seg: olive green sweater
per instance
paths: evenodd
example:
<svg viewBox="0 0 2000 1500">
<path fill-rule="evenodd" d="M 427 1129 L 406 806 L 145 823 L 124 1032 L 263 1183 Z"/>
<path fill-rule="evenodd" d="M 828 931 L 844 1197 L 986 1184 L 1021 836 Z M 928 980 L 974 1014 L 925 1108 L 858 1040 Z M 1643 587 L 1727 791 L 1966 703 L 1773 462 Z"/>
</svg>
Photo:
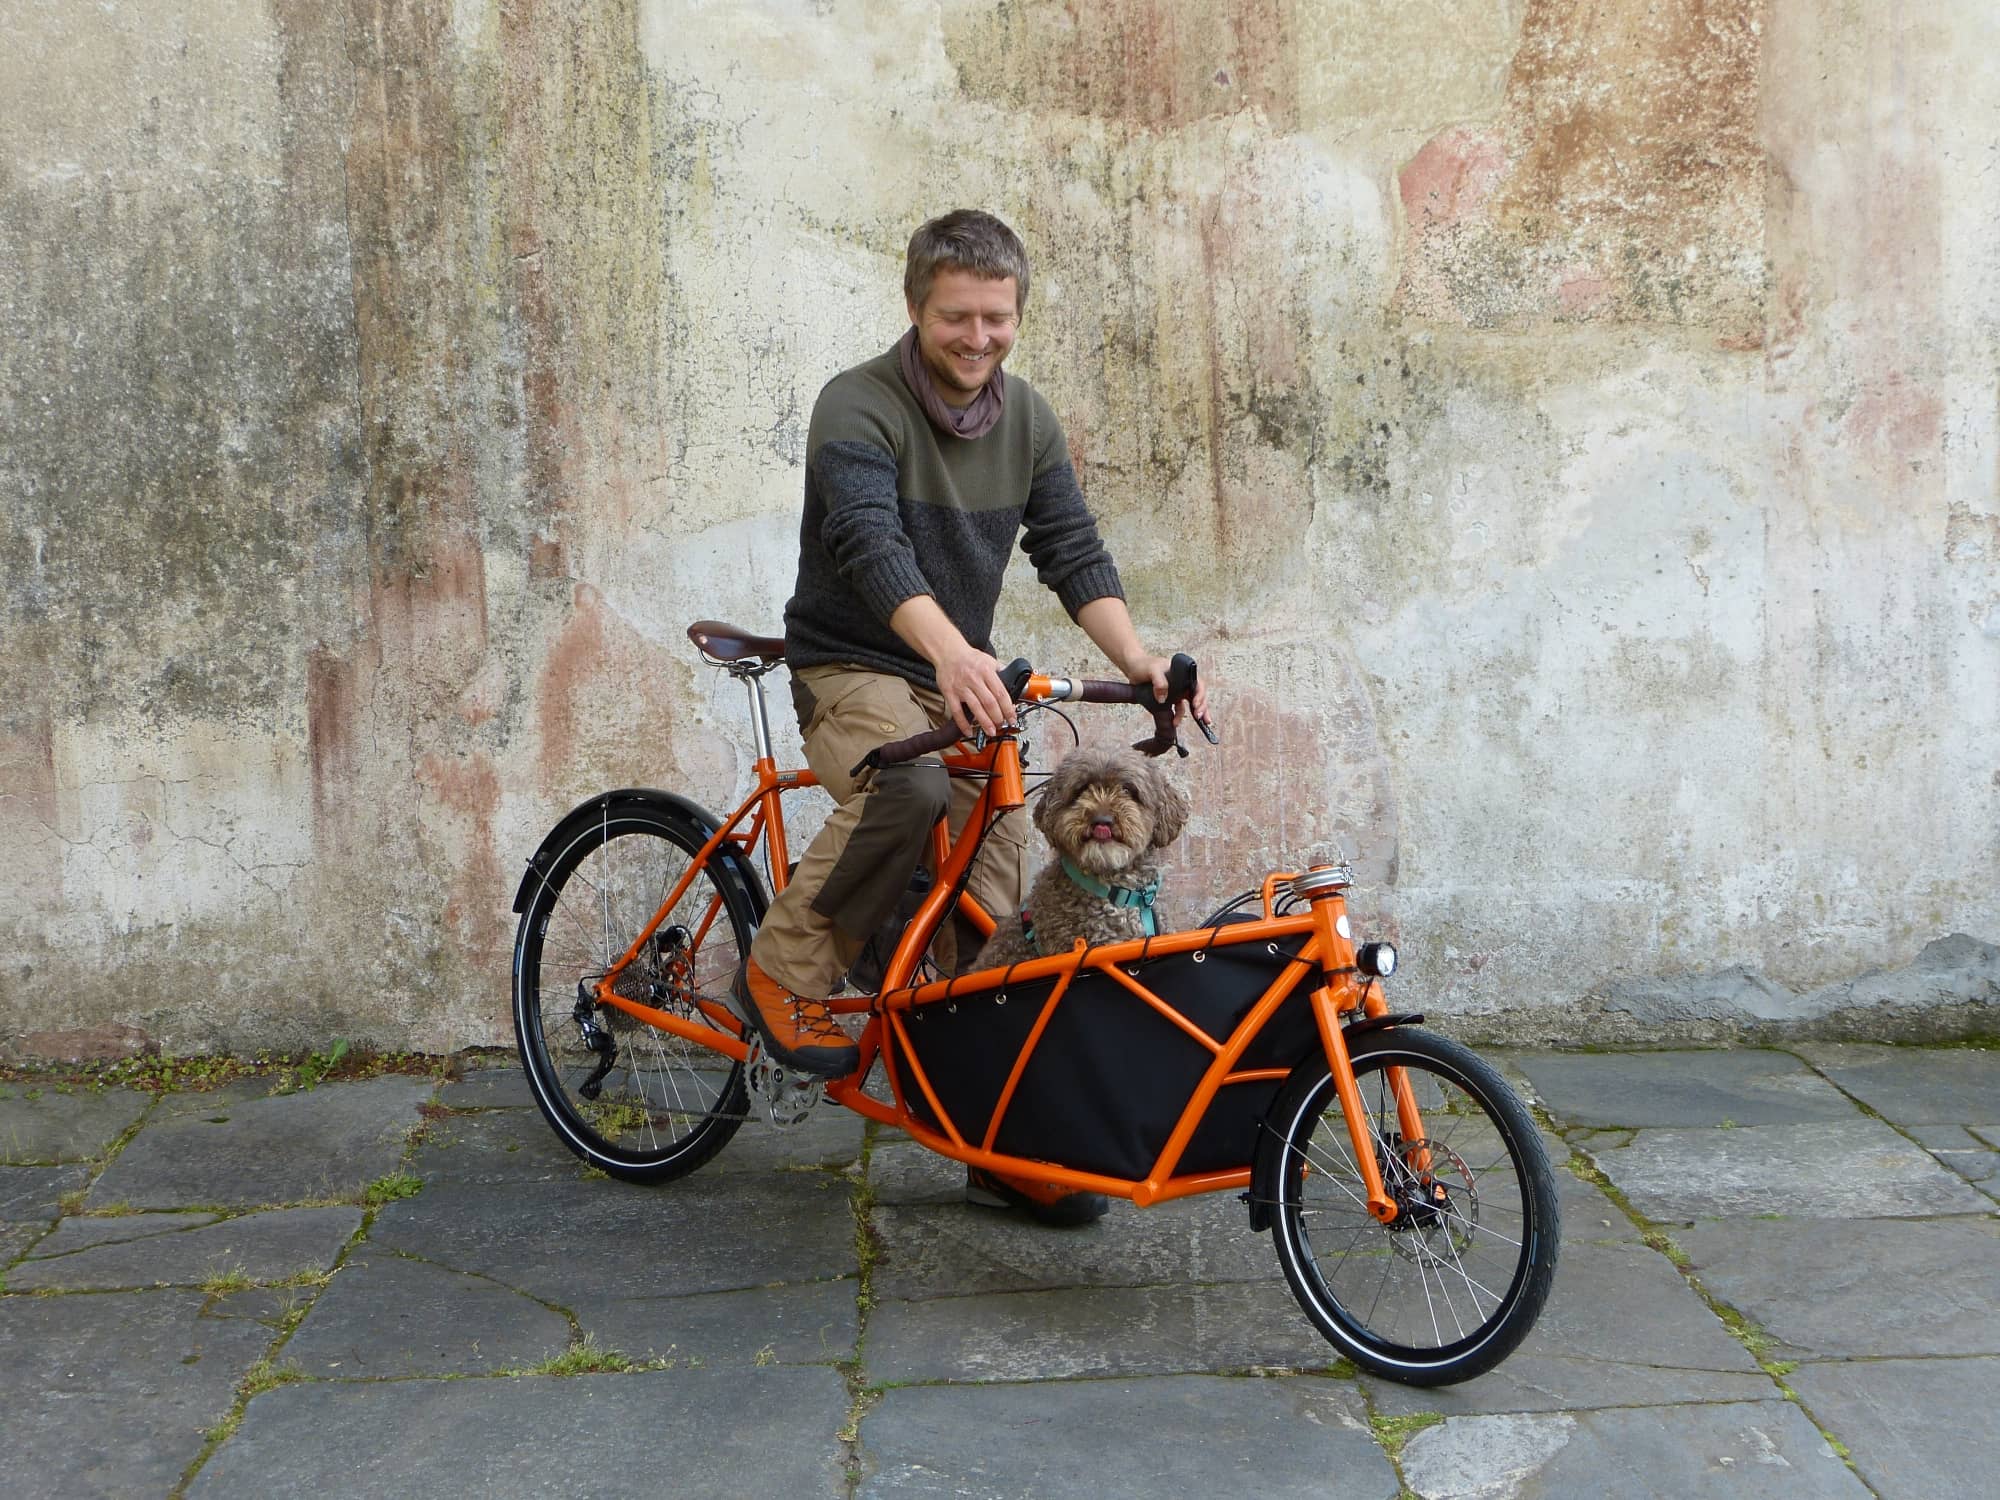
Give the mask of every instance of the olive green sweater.
<svg viewBox="0 0 2000 1500">
<path fill-rule="evenodd" d="M 929 593 L 971 644 L 992 653 L 991 627 L 1006 562 L 1017 536 L 1041 579 L 1072 616 L 1097 597 L 1124 597 L 1117 572 L 1082 497 L 1059 424 L 1048 403 L 1023 380 L 1009 374 L 1003 413 L 993 429 L 975 440 L 939 433 L 905 384 L 894 349 L 836 376 L 820 393 L 810 425 L 796 590 L 785 610 L 786 660 L 793 667 L 849 662 L 935 687 L 935 672 L 887 624 L 893 611 L 910 597 Z"/>
</svg>

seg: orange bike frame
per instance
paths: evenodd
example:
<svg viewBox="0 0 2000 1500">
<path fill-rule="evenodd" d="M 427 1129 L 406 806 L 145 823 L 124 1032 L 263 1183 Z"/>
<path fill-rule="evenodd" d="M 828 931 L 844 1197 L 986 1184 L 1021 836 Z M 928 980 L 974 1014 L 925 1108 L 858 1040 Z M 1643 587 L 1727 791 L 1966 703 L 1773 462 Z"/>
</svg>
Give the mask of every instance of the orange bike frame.
<svg viewBox="0 0 2000 1500">
<path fill-rule="evenodd" d="M 1282 1080 L 1283 1069 L 1242 1069 L 1240 1059 L 1287 997 L 1317 964 L 1324 979 L 1310 998 L 1372 1215 L 1386 1223 L 1398 1212 L 1382 1180 L 1373 1131 L 1349 1059 L 1341 1018 L 1358 1009 L 1368 1018 L 1387 1014 L 1378 987 L 1358 975 L 1341 888 L 1314 895 L 1307 913 L 1275 914 L 1279 890 L 1293 875 L 1273 874 L 1263 882 L 1261 919 L 1089 948 L 1080 940 L 1071 952 L 923 985 L 909 985 L 993 819 L 1024 805 L 1019 749 L 1011 730 L 981 748 L 949 751 L 943 759 L 954 774 L 985 776 L 986 785 L 955 842 L 941 820 L 932 833 L 936 879 L 885 969 L 880 995 L 836 998 L 828 1003 L 837 1014 L 870 1013 L 854 1072 L 825 1084 L 826 1096 L 858 1113 L 897 1127 L 937 1153 L 982 1169 L 1130 1199 L 1139 1206 L 1204 1192 L 1249 1186 L 1249 1168 L 1176 1176 L 1175 1167 L 1220 1090 L 1232 1084 Z M 1126 1180 L 996 1152 L 992 1145 L 1027 1064 L 1073 980 L 1086 970 L 1103 974 L 1214 1055 L 1146 1178 Z M 960 1132 L 919 1063 L 905 1027 L 910 1011 L 994 991 L 1000 984 L 1050 979 L 1057 981 L 1007 1078 L 991 1120 L 976 1142 Z M 774 890 L 785 886 L 789 861 L 782 811 L 784 794 L 820 784 L 810 770 L 780 772 L 768 754 L 754 762 L 755 787 L 704 844 L 640 934 L 594 988 L 600 1003 L 741 1062 L 749 1055 L 742 1023 L 728 1006 L 712 997 L 695 1002 L 706 1022 L 660 1010 L 619 993 L 616 984 L 725 842 L 748 854 L 763 843 Z M 1306 940 L 1229 1037 L 1219 1043 L 1126 971 L 1138 960 L 1244 943 L 1270 943 L 1303 936 Z M 1421 1143 L 1425 1135 L 1412 1089 L 1402 1068 L 1387 1069 L 1404 1141 Z M 996 922 L 969 894 L 959 894 L 956 905 L 981 933 L 991 935 Z M 894 1103 L 867 1096 L 862 1087 L 880 1055 Z M 913 1116 L 905 1101 L 912 1084 L 943 1128 L 936 1131 Z M 723 915 L 719 893 L 696 922 L 695 945 Z M 1428 1168 L 1428 1152 L 1418 1145 L 1408 1164 L 1419 1172 Z M 898 1039 L 911 1076 L 906 1080 L 890 1035 Z"/>
</svg>

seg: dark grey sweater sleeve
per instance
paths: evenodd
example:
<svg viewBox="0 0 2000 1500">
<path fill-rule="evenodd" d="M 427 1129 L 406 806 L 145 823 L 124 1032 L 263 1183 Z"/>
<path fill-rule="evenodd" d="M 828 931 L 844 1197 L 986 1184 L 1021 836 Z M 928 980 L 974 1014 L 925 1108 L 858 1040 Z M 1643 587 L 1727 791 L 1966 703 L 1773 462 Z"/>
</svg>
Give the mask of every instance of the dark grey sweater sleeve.
<svg viewBox="0 0 2000 1500">
<path fill-rule="evenodd" d="M 1073 470 L 1066 457 L 1052 461 L 1034 476 L 1023 520 L 1022 546 L 1043 584 L 1054 592 L 1073 619 L 1085 605 L 1104 597 L 1124 598 L 1120 577 L 1088 509 Z"/>
<path fill-rule="evenodd" d="M 839 573 L 874 614 L 884 623 L 905 600 L 932 592 L 903 526 L 898 495 L 898 471 L 893 455 L 870 444 L 844 441 L 824 444 L 814 458 L 814 478 L 826 513 L 819 534 Z"/>
</svg>

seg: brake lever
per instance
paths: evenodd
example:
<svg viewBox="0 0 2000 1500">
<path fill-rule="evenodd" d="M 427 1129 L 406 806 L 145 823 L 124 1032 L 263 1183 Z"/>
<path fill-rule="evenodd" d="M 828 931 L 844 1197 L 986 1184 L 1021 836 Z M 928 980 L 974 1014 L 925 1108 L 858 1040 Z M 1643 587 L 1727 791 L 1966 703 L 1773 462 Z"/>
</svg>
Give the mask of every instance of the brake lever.
<svg viewBox="0 0 2000 1500">
<path fill-rule="evenodd" d="M 1178 653 L 1171 659 L 1168 671 L 1169 703 L 1187 702 L 1191 708 L 1189 713 L 1209 744 L 1219 745 L 1219 737 L 1208 718 L 1193 713 L 1192 702 L 1197 686 L 1198 669 L 1195 660 L 1186 653 Z"/>
</svg>

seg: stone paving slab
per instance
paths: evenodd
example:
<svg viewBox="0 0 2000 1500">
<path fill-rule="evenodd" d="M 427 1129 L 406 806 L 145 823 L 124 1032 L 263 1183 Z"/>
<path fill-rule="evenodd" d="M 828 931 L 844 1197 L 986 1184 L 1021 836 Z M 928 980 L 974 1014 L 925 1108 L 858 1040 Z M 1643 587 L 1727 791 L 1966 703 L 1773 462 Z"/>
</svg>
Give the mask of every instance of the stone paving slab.
<svg viewBox="0 0 2000 1500">
<path fill-rule="evenodd" d="M 395 1255 L 364 1249 L 342 1266 L 284 1349 L 284 1356 L 313 1377 L 352 1379 L 465 1372 L 480 1373 L 532 1367 L 562 1352 L 572 1340 L 567 1317 L 495 1282 Z"/>
<path fill-rule="evenodd" d="M 899 1131 L 883 1130 L 869 1152 L 868 1178 L 876 1204 L 888 1206 L 963 1203 L 966 1178 L 965 1166 L 942 1156 L 910 1140 Z"/>
<path fill-rule="evenodd" d="M 198 1286 L 233 1273 L 260 1283 L 329 1269 L 361 1224 L 362 1210 L 350 1207 L 269 1210 L 154 1235 L 93 1243 L 103 1232 L 95 1226 L 72 1236 L 70 1219 L 36 1247 L 35 1256 L 10 1272 L 7 1285 L 13 1290 L 59 1289 L 68 1291 L 166 1286 Z"/>
<path fill-rule="evenodd" d="M 235 1385 L 270 1345 L 273 1330 L 249 1318 L 204 1316 L 204 1296 L 186 1290 L 79 1296 L 0 1298 L 0 1469 L 9 1499 L 165 1496 L 205 1445 L 205 1430 L 231 1410 Z"/>
<path fill-rule="evenodd" d="M 1695 1275 L 1713 1294 L 1779 1338 L 1789 1351 L 1817 1357 L 2000 1355 L 2000 1222 L 1980 1217 L 1929 1222 L 1783 1220 L 1706 1224 L 1675 1233 L 1676 1242 L 1693 1258 Z"/>
<path fill-rule="evenodd" d="M 87 1160 L 99 1155 L 147 1112 L 152 1097 L 132 1090 L 74 1091 L 64 1096 L 49 1089 L 29 1090 L 13 1084 L 0 1099 L 0 1164 L 49 1164 Z M 32 1090 L 38 1097 L 26 1097 Z"/>
<path fill-rule="evenodd" d="M 625 1297 L 609 1282 L 570 1290 L 570 1308 L 582 1330 L 595 1338 L 600 1347 L 618 1350 L 637 1360 L 664 1359 L 679 1367 L 726 1368 L 780 1364 L 823 1364 L 852 1359 L 859 1336 L 858 1280 L 833 1281 L 671 1297 Z"/>
<path fill-rule="evenodd" d="M 974 1495 L 986 1500 L 1034 1500 L 1086 1493 L 1096 1500 L 1152 1500 L 1182 1496 L 1308 1497 L 1312 1500 L 1395 1500 L 1399 1486 L 1393 1470 L 1372 1437 L 1359 1394 L 1346 1382 L 1306 1376 L 1275 1379 L 1186 1377 L 1078 1382 L 1055 1393 L 1045 1386 L 892 1389 L 861 1423 L 861 1497 Z"/>
<path fill-rule="evenodd" d="M 45 1226 L 37 1224 L 10 1224 L 0 1223 L 0 1286 L 4 1286 L 6 1268 L 32 1247 L 35 1242 L 47 1232 Z"/>
<path fill-rule="evenodd" d="M 287 1095 L 219 1102 L 211 1095 L 203 1112 L 170 1111 L 148 1125 L 97 1179 L 88 1200 L 92 1208 L 121 1202 L 140 1208 L 244 1207 L 356 1195 L 371 1182 L 399 1168 L 409 1130 L 420 1122 L 416 1106 L 431 1096 L 429 1079 L 386 1076 L 357 1082 L 337 1082 Z"/>
<path fill-rule="evenodd" d="M 345 1500 L 401 1500 L 428 1495 L 571 1497 L 845 1495 L 844 1453 L 837 1436 L 847 1418 L 848 1397 L 839 1376 L 831 1370 L 774 1368 L 736 1371 L 667 1371 L 570 1377 L 299 1384 L 268 1392 L 250 1402 L 240 1429 L 207 1463 L 187 1491 L 192 1500 L 308 1494 L 340 1495 Z"/>
<path fill-rule="evenodd" d="M 1897 1125 L 2000 1121 L 2000 1051 L 1964 1048 L 1921 1048 L 1859 1044 L 1805 1044 L 1797 1050 L 1842 1089 Z"/>
<path fill-rule="evenodd" d="M 1944 1360 L 1894 1360 L 1804 1365 L 1787 1379 L 1819 1420 L 1840 1436 L 1860 1474 L 1883 1500 L 1934 1500 L 1981 1495 L 1993 1481 L 1992 1415 L 2000 1405 L 2000 1358 Z"/>
<path fill-rule="evenodd" d="M 211 1087 L 171 1090 L 158 1097 L 149 1123 L 156 1124 L 172 1118 L 187 1116 L 209 1116 L 230 1111 L 235 1106 L 274 1097 L 292 1097 L 276 1092 L 277 1080 L 267 1076 L 245 1075 Z M 295 1089 L 292 1093 L 309 1092 Z"/>
<path fill-rule="evenodd" d="M 0 1167 L 0 1224 L 45 1223 L 58 1217 L 61 1197 L 84 1187 L 89 1182 L 90 1169 L 82 1164 L 48 1167 Z"/>
<path fill-rule="evenodd" d="M 760 1116 L 747 1120 L 720 1154 L 702 1168 L 702 1172 L 818 1168 L 845 1170 L 859 1166 L 867 1120 L 852 1111 L 822 1102 L 798 1126 L 779 1128 Z"/>
<path fill-rule="evenodd" d="M 537 1110 L 495 1109 L 432 1119 L 409 1169 L 429 1183 L 446 1182 L 489 1183 L 583 1180 L 588 1164 L 564 1147 Z"/>
<path fill-rule="evenodd" d="M 149 1212 L 100 1216 L 72 1216 L 63 1219 L 36 1250 L 36 1255 L 62 1252 L 141 1239 L 218 1222 L 224 1215 L 211 1211 L 192 1212 Z"/>
<path fill-rule="evenodd" d="M 562 1145 L 538 1110 L 496 1107 L 433 1119 L 411 1169 L 428 1178 L 481 1181 L 580 1179 L 588 1165 Z M 720 1153 L 698 1171 L 705 1176 L 722 1172 L 853 1168 L 860 1163 L 866 1120 L 850 1111 L 828 1106 L 815 1109 L 801 1125 L 779 1129 L 760 1117 L 745 1121 Z"/>
<path fill-rule="evenodd" d="M 1563 1248 L 1551 1297 L 1526 1341 L 1495 1370 L 1455 1386 L 1420 1389 L 1362 1376 L 1377 1410 L 1385 1414 L 1560 1411 L 1704 1401 L 1754 1401 L 1769 1398 L 1775 1388 L 1742 1344 L 1730 1336 L 1667 1258 L 1642 1245 L 1571 1244 Z"/>
<path fill-rule="evenodd" d="M 1983 1139 L 1964 1126 L 1935 1124 L 1905 1127 L 1910 1134 L 1945 1166 L 1970 1183 L 1992 1193 L 1990 1185 L 2000 1178 L 2000 1151 L 1996 1151 Z"/>
<path fill-rule="evenodd" d="M 1584 1149 L 1641 1214 L 1663 1222 L 1772 1213 L 1830 1219 L 1958 1214 L 1991 1211 L 1992 1202 L 1939 1164 L 1933 1157 L 1880 1121 L 1857 1117 L 1849 1121 L 1705 1130 L 1679 1129 L 1640 1130 L 1623 1149 L 1589 1143 Z"/>
<path fill-rule="evenodd" d="M 535 1109 L 535 1100 L 523 1068 L 517 1064 L 470 1069 L 459 1078 L 448 1080 L 439 1087 L 437 1103 L 452 1109 L 507 1107 Z"/>
<path fill-rule="evenodd" d="M 1082 1376 L 1127 1376 L 1248 1370 L 1258 1368 L 1325 1369 L 1339 1357 L 1304 1315 L 1282 1280 L 1256 1283 L 1084 1288 L 879 1303 L 871 1315 L 864 1360 L 870 1382 L 1051 1380 Z"/>
<path fill-rule="evenodd" d="M 1271 1237 L 1251 1231 L 1244 1208 L 1232 1194 L 1215 1194 L 1139 1209 L 1117 1200 L 1098 1223 L 1073 1230 L 1051 1230 L 1018 1214 L 963 1205 L 876 1209 L 870 1217 L 881 1247 L 871 1283 L 878 1298 L 905 1300 L 1075 1286 L 1119 1286 L 1271 1279 L 1279 1270 Z"/>
<path fill-rule="evenodd" d="M 576 1295 L 614 1290 L 623 1296 L 668 1296 L 852 1276 L 859 1271 L 847 1182 L 821 1173 L 758 1174 L 697 1174 L 656 1189 L 606 1180 L 499 1185 L 443 1183 L 383 1208 L 370 1231 L 371 1248 L 397 1250 L 458 1270 L 482 1274 L 552 1305 L 568 1307 Z"/>
<path fill-rule="evenodd" d="M 1537 1097 L 1565 1126 L 1599 1128 L 1715 1127 L 1728 1120 L 1741 1127 L 1852 1119 L 1853 1103 L 1790 1053 L 1756 1049 L 1735 1049 L 1609 1054 L 1513 1054 L 1510 1059 L 1533 1083 Z"/>
<path fill-rule="evenodd" d="M 1642 1233 L 1625 1211 L 1592 1182 L 1581 1178 L 1567 1167 L 1571 1149 L 1559 1140 L 1550 1144 L 1550 1159 L 1557 1191 L 1562 1243 L 1565 1247 L 1574 1242 L 1615 1243 L 1639 1243 Z"/>
<path fill-rule="evenodd" d="M 1654 1407 L 1590 1412 L 1455 1417 L 1411 1436 L 1401 1456 L 1405 1481 L 1420 1500 L 1525 1500 L 1534 1497 L 1615 1497 L 1619 1500 L 1788 1500 L 1866 1500 L 1868 1492 L 1795 1405 L 1775 1400 L 1753 1403 Z"/>
</svg>

